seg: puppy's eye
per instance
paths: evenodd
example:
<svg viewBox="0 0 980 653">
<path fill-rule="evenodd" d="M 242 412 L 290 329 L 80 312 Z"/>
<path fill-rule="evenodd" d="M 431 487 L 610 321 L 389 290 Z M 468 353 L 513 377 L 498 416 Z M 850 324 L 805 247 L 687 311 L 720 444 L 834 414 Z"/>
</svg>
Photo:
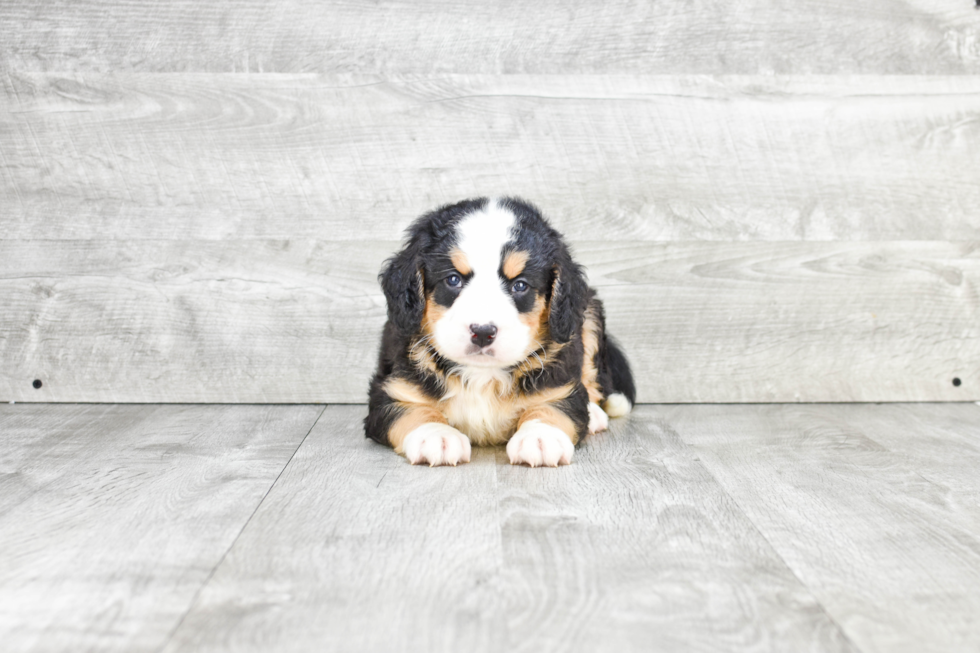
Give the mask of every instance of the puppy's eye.
<svg viewBox="0 0 980 653">
<path fill-rule="evenodd" d="M 527 291 L 529 287 L 527 283 L 523 279 L 515 282 L 512 286 L 512 292 L 517 293 L 522 293 Z"/>
<path fill-rule="evenodd" d="M 450 275 L 446 278 L 446 284 L 451 287 L 458 287 L 462 284 L 462 279 L 460 275 L 454 273 Z"/>
</svg>

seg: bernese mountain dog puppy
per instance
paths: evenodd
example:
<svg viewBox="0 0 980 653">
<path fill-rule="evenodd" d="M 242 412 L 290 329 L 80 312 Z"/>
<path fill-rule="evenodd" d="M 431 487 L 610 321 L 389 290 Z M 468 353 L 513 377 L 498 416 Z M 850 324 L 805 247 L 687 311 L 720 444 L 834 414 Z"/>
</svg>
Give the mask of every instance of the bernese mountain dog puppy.
<svg viewBox="0 0 980 653">
<path fill-rule="evenodd" d="M 575 446 L 585 435 L 606 429 L 609 417 L 627 415 L 635 401 L 635 386 L 625 354 L 606 336 L 603 307 L 560 235 L 531 204 L 512 198 L 492 200 L 480 198 L 442 207 L 422 216 L 407 229 L 407 246 L 386 262 L 379 277 L 387 301 L 388 317 L 382 336 L 378 368 L 370 384 L 366 436 L 403 454 L 412 464 L 451 465 L 470 461 L 471 445 L 506 444 L 510 463 L 553 467 L 571 462 Z"/>
</svg>

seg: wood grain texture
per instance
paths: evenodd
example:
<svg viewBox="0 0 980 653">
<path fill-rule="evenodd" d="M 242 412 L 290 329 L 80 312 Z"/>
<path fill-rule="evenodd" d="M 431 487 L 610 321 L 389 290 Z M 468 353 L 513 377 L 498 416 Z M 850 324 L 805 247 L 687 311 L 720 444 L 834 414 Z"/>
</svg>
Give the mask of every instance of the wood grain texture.
<svg viewBox="0 0 980 653">
<path fill-rule="evenodd" d="M 536 470 L 510 467 L 501 449 L 477 449 L 472 463 L 455 468 L 413 467 L 392 452 L 360 437 L 364 407 L 329 407 L 206 587 L 164 651 L 341 650 L 374 651 L 777 651 L 853 651 L 853 646 L 687 449 L 644 408 L 631 422 L 618 422 L 613 433 L 587 441 L 569 468 Z"/>
<path fill-rule="evenodd" d="M 257 527 L 243 531 L 242 536 L 164 651 L 249 650 L 257 649 L 282 651 L 323 650 L 382 651 L 444 650 L 446 638 L 455 636 L 474 645 L 493 638 L 496 625 L 488 621 L 476 596 L 500 572 L 500 537 L 495 490 L 495 462 L 493 450 L 475 450 L 472 463 L 455 468 L 414 467 L 391 450 L 364 438 L 362 422 L 366 408 L 328 407 L 255 518 Z"/>
<path fill-rule="evenodd" d="M 321 413 L 323 407 L 1 405 L 0 410 L 0 635 L 3 651 L 158 651 Z"/>
<path fill-rule="evenodd" d="M 962 515 L 972 518 L 980 529 L 980 494 L 977 477 L 978 463 L 980 459 L 980 421 L 976 404 L 961 403 L 949 405 L 927 404 L 895 404 L 881 405 L 859 404 L 839 406 L 834 412 L 835 420 L 862 425 L 863 433 L 905 460 L 907 464 L 915 468 L 919 474 L 933 483 L 946 495 L 946 505 L 965 504 L 956 508 Z"/>
<path fill-rule="evenodd" d="M 204 402 L 310 403 L 302 397 L 318 397 L 313 403 L 327 401 L 364 402 L 385 315 L 385 301 L 375 278 L 382 262 L 395 246 L 283 241 L 194 242 L 180 241 L 0 241 L 0 287 L 10 306 L 0 316 L 0 358 L 4 359 L 2 400 L 26 401 L 97 401 Z M 30 385 L 36 377 L 45 384 L 37 391 Z"/>
<path fill-rule="evenodd" d="M 980 360 L 980 310 L 980 250 L 976 243 L 896 243 L 684 243 L 648 246 L 579 248 L 591 277 L 608 307 L 610 332 L 622 341 L 637 371 L 640 402 L 730 402 L 971 401 L 980 393 L 980 371 L 972 361 Z"/>
<path fill-rule="evenodd" d="M 672 72 L 715 73 L 975 73 L 980 71 L 980 34 L 970 1 L 869 0 L 859 3 L 836 3 L 825 0 L 740 0 L 632 2 L 628 0 L 520 3 L 516 2 L 342 2 L 237 0 L 218 4 L 181 1 L 120 2 L 7 0 L 0 8 L 0 70 L 78 71 L 347 72 L 573 73 Z"/>
<path fill-rule="evenodd" d="M 664 409 L 668 421 L 699 454 L 701 460 L 858 647 L 867 651 L 974 651 L 980 644 L 976 616 L 980 611 L 980 497 L 976 471 L 980 463 L 980 407 L 970 404 L 940 408 L 931 406 L 692 406 Z"/>
<path fill-rule="evenodd" d="M 456 76 L 135 74 L 0 74 L 0 232 L 5 238 L 92 239 L 320 238 L 325 240 L 398 239 L 411 219 L 441 204 L 479 195 L 518 194 L 533 201 L 572 239 L 590 241 L 980 240 L 980 191 L 975 166 L 980 134 L 980 77 L 724 77 L 624 75 Z"/>
<path fill-rule="evenodd" d="M 0 241 L 0 292 L 8 302 L 0 317 L 0 400 L 34 401 L 363 403 L 385 317 L 385 301 L 375 278 L 383 260 L 397 249 L 397 243 L 335 243 L 312 241 Z M 623 344 L 636 373 L 640 402 L 963 401 L 980 399 L 980 372 L 972 362 L 980 359 L 980 251 L 976 244 L 902 242 L 894 243 L 772 243 L 580 244 L 573 248 L 606 304 L 609 330 Z"/>
</svg>

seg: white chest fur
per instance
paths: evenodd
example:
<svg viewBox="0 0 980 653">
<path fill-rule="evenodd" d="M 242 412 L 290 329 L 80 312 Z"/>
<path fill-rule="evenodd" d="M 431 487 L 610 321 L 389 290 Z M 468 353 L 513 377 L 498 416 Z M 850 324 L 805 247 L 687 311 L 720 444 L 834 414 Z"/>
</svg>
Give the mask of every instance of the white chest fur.
<svg viewBox="0 0 980 653">
<path fill-rule="evenodd" d="M 511 376 L 503 370 L 471 368 L 466 370 L 452 383 L 451 388 L 440 401 L 440 407 L 451 425 L 467 435 L 474 444 L 481 445 L 503 444 L 514 432 L 520 413 L 520 407 L 511 394 Z"/>
</svg>

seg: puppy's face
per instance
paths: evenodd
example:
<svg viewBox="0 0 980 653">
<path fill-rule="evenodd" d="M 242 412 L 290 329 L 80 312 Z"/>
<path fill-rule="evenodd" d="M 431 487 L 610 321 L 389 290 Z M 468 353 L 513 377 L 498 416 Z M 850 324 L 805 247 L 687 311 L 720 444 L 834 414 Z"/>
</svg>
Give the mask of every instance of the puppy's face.
<svg viewBox="0 0 980 653">
<path fill-rule="evenodd" d="M 540 345 L 547 332 L 547 312 L 546 297 L 550 279 L 550 270 L 542 267 L 526 244 L 517 244 L 514 213 L 491 201 L 480 210 L 467 214 L 454 225 L 453 236 L 444 248 L 424 260 L 426 295 L 423 331 L 431 336 L 433 345 L 441 355 L 460 364 L 475 367 L 506 368 L 519 363 Z"/>
<path fill-rule="evenodd" d="M 551 343 L 564 344 L 580 332 L 588 299 L 588 288 L 580 267 L 574 263 L 562 238 L 532 205 L 514 197 L 495 200 L 480 198 L 445 206 L 420 217 L 408 228 L 408 245 L 385 263 L 379 278 L 387 300 L 389 324 L 415 348 L 423 338 L 443 357 L 468 367 L 505 368 L 520 364 L 538 349 Z"/>
</svg>

